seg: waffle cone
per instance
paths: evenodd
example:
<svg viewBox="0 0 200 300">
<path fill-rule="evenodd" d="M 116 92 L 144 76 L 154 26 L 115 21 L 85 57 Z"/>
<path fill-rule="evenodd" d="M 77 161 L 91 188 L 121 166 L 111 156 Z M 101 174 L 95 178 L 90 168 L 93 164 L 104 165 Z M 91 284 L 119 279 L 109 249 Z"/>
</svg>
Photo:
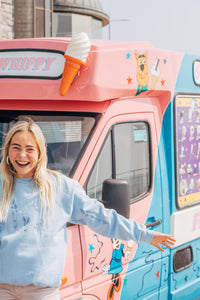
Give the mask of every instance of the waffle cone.
<svg viewBox="0 0 200 300">
<path fill-rule="evenodd" d="M 73 81 L 79 70 L 81 66 L 85 64 L 84 62 L 80 60 L 70 56 L 66 55 L 64 55 L 65 59 L 65 64 L 63 72 L 61 84 L 60 89 L 60 93 L 62 96 L 66 95 L 67 92 Z"/>
<path fill-rule="evenodd" d="M 154 75 L 152 75 L 152 83 L 151 90 L 154 90 L 155 88 L 155 86 L 158 80 L 158 77 Z"/>
</svg>

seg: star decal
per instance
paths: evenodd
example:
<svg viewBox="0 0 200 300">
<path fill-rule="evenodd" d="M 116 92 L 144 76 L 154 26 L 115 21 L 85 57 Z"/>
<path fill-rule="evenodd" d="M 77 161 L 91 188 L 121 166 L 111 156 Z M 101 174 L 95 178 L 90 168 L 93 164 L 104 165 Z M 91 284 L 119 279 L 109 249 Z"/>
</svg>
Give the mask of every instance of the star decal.
<svg viewBox="0 0 200 300">
<path fill-rule="evenodd" d="M 92 251 L 96 248 L 94 248 L 93 244 L 89 244 L 89 250 L 91 253 L 92 255 Z"/>
<path fill-rule="evenodd" d="M 131 54 L 128 52 L 126 55 L 126 59 L 130 59 L 131 58 Z"/>
<path fill-rule="evenodd" d="M 164 86 L 165 84 L 165 80 L 162 80 L 161 82 L 161 86 Z"/>
<path fill-rule="evenodd" d="M 160 271 L 158 270 L 156 274 L 156 277 L 159 278 L 160 276 Z"/>
<path fill-rule="evenodd" d="M 127 79 L 128 83 L 128 84 L 132 84 L 132 80 L 134 79 L 129 76 Z"/>
<path fill-rule="evenodd" d="M 128 279 L 126 278 L 125 278 L 123 284 L 125 287 Z"/>
</svg>

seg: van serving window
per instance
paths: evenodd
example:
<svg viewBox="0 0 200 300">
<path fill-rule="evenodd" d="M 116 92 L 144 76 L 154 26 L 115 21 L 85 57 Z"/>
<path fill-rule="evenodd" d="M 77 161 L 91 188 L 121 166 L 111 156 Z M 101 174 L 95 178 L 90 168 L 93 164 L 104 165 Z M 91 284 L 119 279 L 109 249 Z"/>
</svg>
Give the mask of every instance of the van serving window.
<svg viewBox="0 0 200 300">
<path fill-rule="evenodd" d="M 176 182 L 177 206 L 179 209 L 196 204 L 200 202 L 200 180 L 198 175 L 200 172 L 200 160 L 199 162 L 200 154 L 200 96 L 196 95 L 177 95 L 175 101 L 175 125 L 176 167 Z"/>
<path fill-rule="evenodd" d="M 10 111 L 0 111 L 0 146 L 2 145 L 6 134 L 10 127 L 10 122 L 22 114 L 31 117 L 39 126 L 42 130 L 47 143 L 48 167 L 51 169 L 59 171 L 68 176 L 72 176 L 76 166 L 81 157 L 96 124 L 97 120 L 97 114 L 85 113 L 75 113 L 61 112 L 63 113 L 56 112 L 56 114 L 51 112 L 34 112 L 28 111 L 24 112 Z"/>
</svg>

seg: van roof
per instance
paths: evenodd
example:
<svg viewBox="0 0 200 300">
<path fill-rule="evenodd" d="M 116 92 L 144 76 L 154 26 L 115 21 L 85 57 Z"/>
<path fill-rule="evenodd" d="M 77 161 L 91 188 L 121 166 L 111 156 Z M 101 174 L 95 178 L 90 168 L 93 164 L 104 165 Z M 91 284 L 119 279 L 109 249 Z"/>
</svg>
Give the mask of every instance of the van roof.
<svg viewBox="0 0 200 300">
<path fill-rule="evenodd" d="M 177 76 L 183 56 L 183 54 L 166 50 L 155 49 L 149 42 L 127 42 L 96 40 L 91 40 L 91 47 L 86 64 L 80 68 L 78 75 L 73 82 L 70 88 L 65 96 L 61 96 L 59 92 L 64 64 L 64 54 L 71 38 L 39 38 L 37 39 L 25 39 L 0 41 L 0 99 L 45 99 L 49 100 L 54 99 L 62 100 L 103 101 L 110 99 L 135 95 L 139 97 L 145 94 L 157 95 L 174 89 Z"/>
</svg>

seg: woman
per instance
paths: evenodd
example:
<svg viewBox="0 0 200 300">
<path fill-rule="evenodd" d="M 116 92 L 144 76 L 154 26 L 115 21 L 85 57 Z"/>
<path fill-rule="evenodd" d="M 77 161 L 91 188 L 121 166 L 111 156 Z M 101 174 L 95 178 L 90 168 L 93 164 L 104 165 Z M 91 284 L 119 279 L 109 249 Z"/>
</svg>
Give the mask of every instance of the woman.
<svg viewBox="0 0 200 300">
<path fill-rule="evenodd" d="M 145 226 L 137 224 L 134 220 L 129 220 L 119 215 L 113 210 L 105 209 L 101 203 L 88 197 L 80 185 L 75 181 L 59 173 L 47 169 L 47 152 L 44 137 L 38 125 L 29 118 L 24 117 L 18 120 L 11 128 L 7 135 L 3 149 L 3 158 L 1 164 L 1 173 L 0 228 L 0 300 L 7 300 L 19 299 L 28 300 L 55 300 L 60 299 L 58 290 L 64 266 L 67 241 L 66 232 L 66 222 L 87 225 L 96 232 L 107 237 L 125 240 L 134 240 L 138 242 L 146 242 L 152 244 L 162 251 L 160 244 L 169 247 L 176 241 L 168 235 L 147 230 Z"/>
</svg>

